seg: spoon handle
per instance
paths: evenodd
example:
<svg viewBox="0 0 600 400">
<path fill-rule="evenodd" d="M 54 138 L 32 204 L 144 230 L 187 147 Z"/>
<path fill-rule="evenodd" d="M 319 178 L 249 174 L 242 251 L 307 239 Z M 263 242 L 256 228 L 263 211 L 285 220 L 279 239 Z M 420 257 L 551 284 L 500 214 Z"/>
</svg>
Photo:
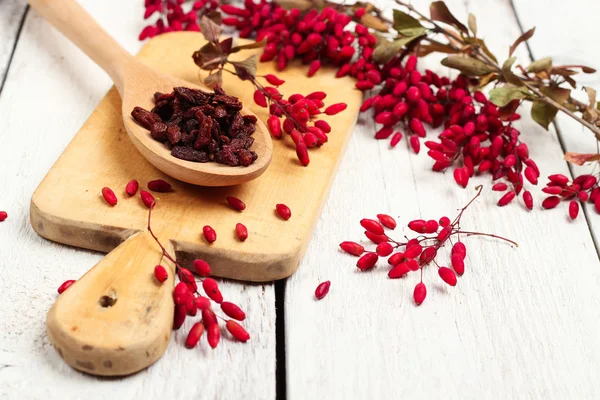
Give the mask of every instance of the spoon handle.
<svg viewBox="0 0 600 400">
<path fill-rule="evenodd" d="M 51 24 L 84 52 L 109 75 L 120 93 L 122 93 L 125 69 L 128 63 L 133 57 L 122 47 L 74 0 L 28 0 L 30 5 Z"/>
</svg>

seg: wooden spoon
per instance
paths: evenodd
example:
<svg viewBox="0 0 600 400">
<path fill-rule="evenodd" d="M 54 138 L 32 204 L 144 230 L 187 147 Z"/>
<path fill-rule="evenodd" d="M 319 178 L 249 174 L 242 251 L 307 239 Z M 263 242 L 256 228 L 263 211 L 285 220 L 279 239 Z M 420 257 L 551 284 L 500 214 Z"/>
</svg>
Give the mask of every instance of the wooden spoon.
<svg viewBox="0 0 600 400">
<path fill-rule="evenodd" d="M 198 163 L 182 160 L 173 157 L 165 146 L 151 137 L 149 131 L 137 124 L 131 116 L 131 112 L 136 105 L 150 110 L 153 106 L 153 96 L 155 92 L 171 92 L 173 88 L 181 86 L 198 89 L 209 90 L 180 79 L 164 74 L 145 65 L 134 58 L 100 27 L 86 11 L 73 0 L 28 0 L 32 7 L 85 53 L 110 76 L 122 99 L 122 111 L 124 124 L 130 138 L 142 155 L 155 167 L 172 177 L 191 184 L 206 186 L 227 186 L 240 184 L 256 178 L 264 172 L 271 162 L 273 148 L 269 133 L 265 125 L 259 119 L 253 136 L 255 140 L 251 149 L 258 154 L 257 160 L 248 167 L 232 167 L 214 162 Z M 241 113 L 248 115 L 253 114 L 244 108 Z"/>
</svg>

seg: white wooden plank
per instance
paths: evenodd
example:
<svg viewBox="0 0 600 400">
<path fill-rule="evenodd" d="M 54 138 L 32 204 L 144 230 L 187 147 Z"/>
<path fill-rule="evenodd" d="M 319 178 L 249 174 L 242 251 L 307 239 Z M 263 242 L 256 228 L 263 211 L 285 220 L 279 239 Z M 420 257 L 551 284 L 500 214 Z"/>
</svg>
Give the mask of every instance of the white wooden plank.
<svg viewBox="0 0 600 400">
<path fill-rule="evenodd" d="M 600 272 L 598 258 L 584 219 L 569 224 L 562 213 L 539 211 L 539 189 L 534 190 L 537 208 L 528 213 L 517 203 L 498 209 L 488 177 L 471 180 L 468 190 L 460 190 L 450 177 L 430 172 L 431 161 L 424 155 L 417 156 L 400 147 L 390 152 L 387 143 L 373 141 L 373 124 L 363 117 L 349 147 L 305 259 L 296 275 L 287 281 L 285 298 L 287 391 L 289 400 L 318 398 L 337 399 L 437 398 L 456 399 L 505 398 L 599 398 L 600 384 L 597 379 L 600 339 L 597 322 L 600 315 Z M 518 249 L 493 240 L 468 238 L 467 271 L 456 288 L 446 287 L 432 267 L 423 272 L 429 294 L 422 307 L 413 306 L 412 291 L 419 279 L 417 273 L 398 281 L 387 279 L 387 269 L 382 265 L 373 272 L 361 273 L 355 267 L 356 259 L 335 249 L 341 241 L 361 239 L 363 230 L 358 223 L 361 218 L 383 212 L 397 217 L 405 225 L 410 219 L 451 216 L 471 197 L 478 182 L 487 185 L 484 195 L 464 216 L 464 225 L 478 231 L 497 233 L 518 241 Z M 507 56 L 509 43 L 520 34 L 508 0 L 472 1 L 446 1 L 459 18 L 466 20 L 467 9 L 478 15 L 480 32 L 500 58 Z M 517 123 L 543 175 L 552 172 L 568 173 L 557 138 L 525 118 Z M 319 282 L 331 279 L 331 291 L 325 299 L 316 302 L 313 292 Z M 421 0 L 412 3 L 426 11 L 429 1 Z M 446 72 L 430 59 L 424 65 Z M 399 228 L 396 236 L 402 238 L 403 230 Z"/>
<path fill-rule="evenodd" d="M 213 398 L 226 399 L 239 398 L 240 393 L 249 398 L 275 399 L 275 301 L 273 285 L 247 285 L 224 282 L 221 289 L 247 312 L 248 317 L 246 325 L 252 337 L 250 342 L 243 344 L 228 340 L 226 334 L 216 351 L 208 350 L 204 340 L 200 349 L 188 350 L 182 346 L 191 321 L 178 331 L 163 358 L 145 371 L 122 379 L 100 379 L 76 372 L 65 364 L 50 345 L 45 333 L 45 315 L 56 296 L 56 289 L 64 280 L 81 276 L 101 258 L 101 254 L 71 248 L 46 241 L 37 236 L 29 224 L 29 201 L 35 188 L 110 86 L 109 78 L 79 51 L 39 17 L 35 12 L 31 12 L 26 21 L 0 101 L 0 125 L 2 129 L 0 192 L 0 208 L 8 211 L 9 217 L 0 227 L 0 302 L 3 308 L 0 323 L 0 398 L 90 399 Z M 100 23 L 128 49 L 134 52 L 138 49 L 137 35 L 142 26 L 143 2 L 101 1 L 86 0 L 82 3 Z"/>
<path fill-rule="evenodd" d="M 590 51 L 597 33 L 595 16 L 599 9 L 598 2 L 591 0 L 575 0 L 567 2 L 552 0 L 545 2 L 543 6 L 535 2 L 519 0 L 513 0 L 515 10 L 524 30 L 536 25 L 536 33 L 529 43 L 533 56 L 537 59 L 548 56 L 552 56 L 555 65 L 586 65 L 596 68 L 600 68 L 600 54 L 595 51 Z M 561 138 L 566 150 L 583 153 L 593 153 L 597 152 L 598 143 L 591 132 L 569 117 L 560 113 L 555 121 Z M 600 239 L 600 220 L 598 213 L 592 205 L 588 203 L 585 207 L 589 223 L 597 245 Z M 581 86 L 585 86 L 600 90 L 600 73 L 576 75 L 576 79 Z M 592 168 L 588 166 L 571 166 L 575 176 L 591 172 Z M 587 97 L 583 91 L 574 91 L 573 96 L 587 103 Z M 563 213 L 567 213 L 567 203 L 560 207 Z M 562 28 L 557 30 L 557 23 Z"/>
<path fill-rule="evenodd" d="M 9 65 L 10 60 L 22 21 L 23 15 L 26 11 L 26 5 L 21 0 L 3 0 L 0 4 L 0 91 L 7 70 Z"/>
</svg>

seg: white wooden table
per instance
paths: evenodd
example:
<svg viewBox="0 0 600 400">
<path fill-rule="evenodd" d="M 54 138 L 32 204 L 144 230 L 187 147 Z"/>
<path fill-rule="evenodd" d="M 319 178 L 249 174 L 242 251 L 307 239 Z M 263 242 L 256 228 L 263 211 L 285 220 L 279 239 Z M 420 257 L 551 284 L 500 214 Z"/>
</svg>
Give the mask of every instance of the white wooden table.
<svg viewBox="0 0 600 400">
<path fill-rule="evenodd" d="M 286 281 L 264 286 L 225 282 L 225 291 L 247 311 L 252 340 L 245 345 L 225 340 L 216 351 L 184 349 L 182 331 L 176 332 L 164 357 L 145 371 L 123 379 L 99 379 L 76 372 L 61 361 L 45 335 L 45 316 L 62 281 L 85 274 L 103 255 L 48 242 L 35 234 L 28 221 L 29 201 L 37 185 L 111 85 L 104 73 L 20 0 L 0 0 L 0 209 L 9 211 L 9 220 L 0 224 L 0 398 L 5 399 L 198 399 L 380 399 L 417 398 L 480 399 L 485 398 L 600 399 L 600 268 L 596 240 L 600 227 L 600 216 L 589 207 L 577 221 L 567 222 L 566 211 L 526 213 L 517 203 L 498 209 L 494 196 L 487 194 L 464 217 L 465 224 L 478 230 L 502 234 L 519 242 L 517 250 L 497 241 L 474 238 L 468 241 L 467 272 L 454 290 L 439 286 L 433 268 L 424 272 L 430 283 L 428 298 L 421 307 L 414 307 L 411 295 L 417 276 L 400 281 L 386 280 L 384 271 L 356 273 L 353 259 L 336 250 L 340 241 L 361 238 L 360 218 L 382 212 L 397 216 L 402 224 L 415 217 L 433 218 L 452 213 L 472 196 L 473 190 L 459 190 L 451 178 L 430 172 L 428 157 L 414 155 L 401 146 L 393 151 L 372 139 L 373 123 L 362 117 L 343 161 L 310 246 L 297 274 Z M 450 0 L 448 5 L 462 20 L 472 11 L 478 18 L 480 32 L 499 57 L 506 57 L 508 46 L 521 31 L 537 24 L 536 37 L 517 51 L 521 61 L 552 54 L 558 60 L 600 67 L 595 25 L 600 7 L 592 0 L 485 0 Z M 571 174 L 561 155 L 567 150 L 596 151 L 593 136 L 561 116 L 548 133 L 524 117 L 518 124 L 544 177 L 551 173 Z M 80 0 L 84 7 L 131 53 L 141 46 L 136 37 L 142 27 L 142 0 Z M 318 282 L 332 280 L 331 293 L 319 303 L 312 296 Z M 584 83 L 599 89 L 598 75 L 590 75 Z M 441 70 L 435 60 L 427 60 L 424 65 Z M 428 2 L 420 0 L 413 3 L 426 11 Z M 378 3 L 389 10 L 393 2 L 382 0 Z M 471 182 L 489 184 L 488 177 Z M 533 190 L 539 205 L 540 189 Z"/>
</svg>

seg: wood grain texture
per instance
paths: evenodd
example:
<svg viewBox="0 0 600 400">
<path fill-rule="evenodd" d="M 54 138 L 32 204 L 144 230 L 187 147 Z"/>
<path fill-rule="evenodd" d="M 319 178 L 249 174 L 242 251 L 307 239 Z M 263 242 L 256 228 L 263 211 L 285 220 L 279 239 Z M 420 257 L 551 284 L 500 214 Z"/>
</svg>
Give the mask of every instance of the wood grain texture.
<svg viewBox="0 0 600 400">
<path fill-rule="evenodd" d="M 96 399 L 179 398 L 210 398 L 233 399 L 244 393 L 250 398 L 275 399 L 275 302 L 273 286 L 220 282 L 224 295 L 240 305 L 248 315 L 245 325 L 252 336 L 250 343 L 243 344 L 232 341 L 225 332 L 220 347 L 213 351 L 204 342 L 196 350 L 188 350 L 182 345 L 193 320 L 188 321 L 180 331 L 174 333 L 170 344 L 163 358 L 148 369 L 125 379 L 103 380 L 75 371 L 65 363 L 50 344 L 45 332 L 45 315 L 56 298 L 56 289 L 65 279 L 77 279 L 104 257 L 100 254 L 57 244 L 43 239 L 33 231 L 29 222 L 29 201 L 35 188 L 103 97 L 111 85 L 109 77 L 33 12 L 27 18 L 0 101 L 0 119 L 3 143 L 0 147 L 1 174 L 0 208 L 9 211 L 9 218 L 0 225 L 0 300 L 3 304 L 0 325 L 0 398 L 47 399 L 82 398 Z M 142 3 L 108 0 L 103 2 L 85 1 L 81 3 L 129 52 L 136 52 L 141 45 L 136 38 L 143 25 L 141 18 L 143 11 Z"/>
<path fill-rule="evenodd" d="M 536 2 L 513 0 L 518 19 L 525 30 L 536 25 L 536 35 L 528 42 L 534 58 L 538 59 L 547 56 L 551 56 L 555 65 L 586 65 L 600 70 L 600 54 L 595 50 L 594 39 L 597 33 L 594 16 L 600 9 L 597 1 L 591 0 L 578 0 L 574 3 L 552 0 L 545 2 L 543 7 L 537 6 Z M 565 150 L 582 153 L 596 153 L 598 144 L 592 133 L 568 116 L 559 113 L 550 131 L 558 133 Z M 593 205 L 586 203 L 584 208 L 597 248 L 600 248 L 600 218 Z M 580 74 L 574 77 L 579 85 L 593 88 L 600 91 L 600 73 L 590 74 Z M 569 165 L 575 176 L 591 172 L 592 167 L 588 166 L 581 166 Z M 588 99 L 584 91 L 573 90 L 572 96 L 587 103 Z M 564 203 L 559 208 L 566 215 L 568 208 L 568 203 Z M 557 22 L 568 30 L 556 29 Z"/>
<path fill-rule="evenodd" d="M 600 397 L 600 384 L 597 379 L 600 339 L 598 328 L 600 267 L 585 219 L 569 222 L 564 213 L 539 211 L 540 191 L 535 188 L 536 210 L 528 213 L 516 202 L 504 208 L 495 207 L 498 195 L 490 191 L 489 178 L 472 179 L 467 190 L 459 190 L 451 176 L 430 172 L 431 162 L 425 154 L 416 156 L 407 149 L 404 141 L 393 151 L 387 143 L 373 141 L 374 128 L 372 121 L 362 115 L 308 251 L 297 274 L 287 281 L 285 299 L 288 399 L 324 398 L 491 399 L 517 398 L 552 399 L 580 398 L 589 399 Z M 435 218 L 445 215 L 451 216 L 474 195 L 473 187 L 482 182 L 486 187 L 484 194 L 464 216 L 464 226 L 479 231 L 496 233 L 518 241 L 518 249 L 493 240 L 469 237 L 467 244 L 466 272 L 454 289 L 442 283 L 433 267 L 425 270 L 424 279 L 429 295 L 421 307 L 415 307 L 411 296 L 419 275 L 397 280 L 387 279 L 387 268 L 381 262 L 376 270 L 365 274 L 356 269 L 356 258 L 335 250 L 342 240 L 359 240 L 363 235 L 359 220 L 383 212 L 395 216 L 402 225 L 415 218 Z M 447 2 L 451 10 L 463 21 L 469 10 L 478 16 L 480 33 L 499 58 L 508 56 L 508 47 L 520 33 L 508 1 L 452 1 Z M 544 176 L 552 172 L 568 173 L 557 138 L 525 118 L 517 124 Z M 316 302 L 313 292 L 320 281 L 331 280 L 331 291 L 325 299 Z M 422 64 L 444 74 L 449 72 L 430 57 Z M 412 1 L 420 10 L 427 10 L 428 1 Z M 402 238 L 405 231 L 400 227 L 394 237 Z M 378 2 L 383 6 L 392 7 L 391 2 Z M 439 259 L 450 262 L 447 254 Z M 577 10 L 576 2 L 568 3 Z"/>
<path fill-rule="evenodd" d="M 2 84 L 4 80 L 14 48 L 15 42 L 18 38 L 18 33 L 20 29 L 24 14 L 26 11 L 26 6 L 21 0 L 3 0 L 0 4 L 0 93 L 2 88 Z"/>
</svg>

